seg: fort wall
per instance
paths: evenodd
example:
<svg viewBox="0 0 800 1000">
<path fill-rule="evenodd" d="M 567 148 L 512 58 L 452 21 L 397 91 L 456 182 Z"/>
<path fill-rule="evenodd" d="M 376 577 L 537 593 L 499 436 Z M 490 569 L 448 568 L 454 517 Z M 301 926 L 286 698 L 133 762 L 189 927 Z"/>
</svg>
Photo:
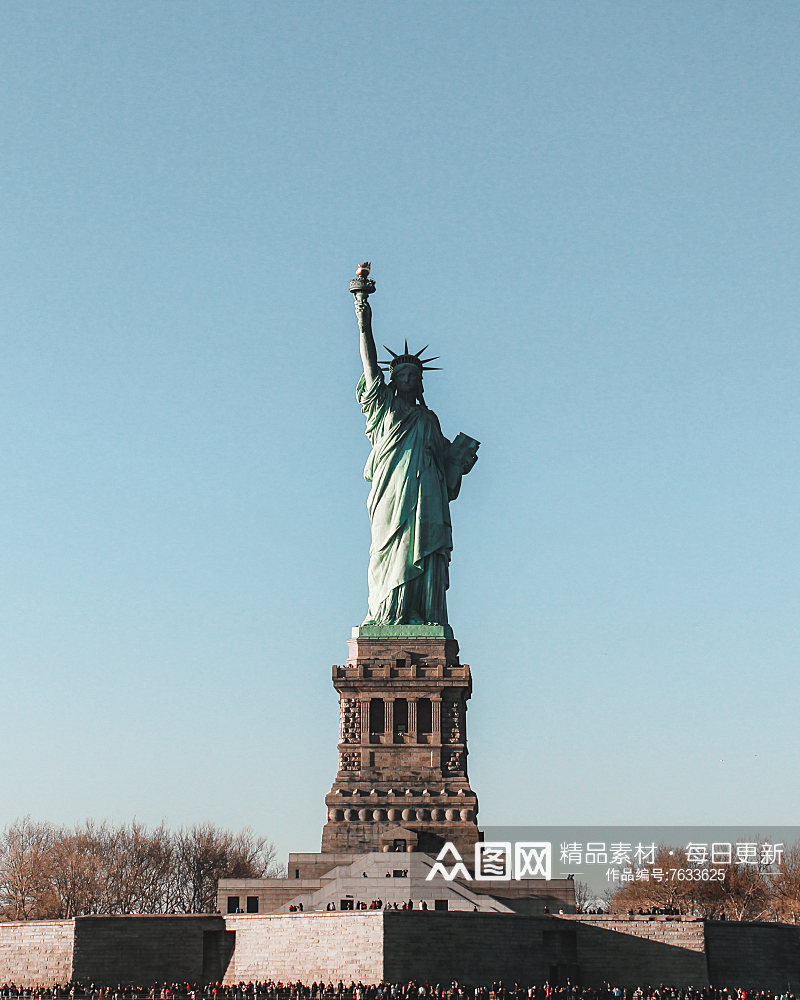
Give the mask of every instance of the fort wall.
<svg viewBox="0 0 800 1000">
<path fill-rule="evenodd" d="M 51 985 L 68 982 L 72 977 L 74 930 L 74 920 L 0 923 L 0 983 L 13 983 L 18 986 Z"/>
</svg>

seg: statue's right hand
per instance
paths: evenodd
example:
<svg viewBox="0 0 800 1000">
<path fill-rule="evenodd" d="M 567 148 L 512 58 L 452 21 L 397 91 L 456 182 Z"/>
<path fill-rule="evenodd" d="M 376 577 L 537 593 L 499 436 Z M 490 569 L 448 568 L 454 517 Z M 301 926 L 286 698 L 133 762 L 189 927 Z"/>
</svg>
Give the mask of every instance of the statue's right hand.
<svg viewBox="0 0 800 1000">
<path fill-rule="evenodd" d="M 356 292 L 354 296 L 354 301 L 355 311 L 359 321 L 371 319 L 372 311 L 366 294 L 362 292 Z"/>
</svg>

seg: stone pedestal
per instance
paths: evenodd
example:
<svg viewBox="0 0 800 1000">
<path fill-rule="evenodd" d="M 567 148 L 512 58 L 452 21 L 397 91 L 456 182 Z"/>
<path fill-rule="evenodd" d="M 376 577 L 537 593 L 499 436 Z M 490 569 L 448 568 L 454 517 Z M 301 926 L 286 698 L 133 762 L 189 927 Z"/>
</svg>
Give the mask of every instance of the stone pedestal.
<svg viewBox="0 0 800 1000">
<path fill-rule="evenodd" d="M 479 836 L 477 825 L 478 799 L 470 787 L 467 769 L 466 709 L 471 693 L 470 667 L 459 662 L 458 645 L 448 626 L 363 626 L 354 629 L 346 665 L 333 667 L 333 683 L 340 697 L 339 763 L 336 779 L 326 799 L 328 819 L 322 832 L 323 853 L 362 853 L 378 851 L 420 851 L 435 855 L 446 841 L 454 843 L 463 857 L 469 857 Z"/>
</svg>

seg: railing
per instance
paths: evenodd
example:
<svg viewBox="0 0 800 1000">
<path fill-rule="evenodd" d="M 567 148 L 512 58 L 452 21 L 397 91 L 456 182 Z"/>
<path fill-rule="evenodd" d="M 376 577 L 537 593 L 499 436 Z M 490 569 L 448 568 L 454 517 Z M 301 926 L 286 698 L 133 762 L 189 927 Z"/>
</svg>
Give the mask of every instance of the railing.
<svg viewBox="0 0 800 1000">
<path fill-rule="evenodd" d="M 385 983 L 331 988 L 328 984 L 319 984 L 316 989 L 304 984 L 272 986 L 266 988 L 263 984 L 205 985 L 187 989 L 185 984 L 177 984 L 166 991 L 161 988 L 118 986 L 89 989 L 82 987 L 73 991 L 62 987 L 19 989 L 8 984 L 0 995 L 0 1000 L 548 1000 L 644 1000 L 652 994 L 653 987 L 645 985 L 636 989 L 611 984 L 594 988 L 572 985 L 568 982 L 558 985 L 548 982 L 504 988 L 501 983 L 480 985 L 451 984 L 434 988 L 413 983 L 393 984 Z M 696 987 L 692 988 L 660 985 L 658 989 L 661 1000 L 727 1000 L 741 996 L 741 988 Z M 760 988 L 759 984 L 747 984 L 747 993 L 754 992 L 760 1000 L 792 999 L 797 995 L 787 989 L 780 991 Z"/>
</svg>

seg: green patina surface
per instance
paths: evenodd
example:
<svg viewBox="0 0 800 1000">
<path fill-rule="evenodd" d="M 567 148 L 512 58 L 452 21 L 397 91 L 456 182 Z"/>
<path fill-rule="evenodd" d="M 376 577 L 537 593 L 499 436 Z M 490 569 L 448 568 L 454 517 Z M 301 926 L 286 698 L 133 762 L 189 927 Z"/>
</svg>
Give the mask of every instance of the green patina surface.
<svg viewBox="0 0 800 1000">
<path fill-rule="evenodd" d="M 459 496 L 462 479 L 474 466 L 479 442 L 461 433 L 452 442 L 443 435 L 436 414 L 424 403 L 422 378 L 427 366 L 421 352 L 409 353 L 407 341 L 402 355 L 391 350 L 390 379 L 388 385 L 378 360 L 372 329 L 372 310 L 367 300 L 374 287 L 355 280 L 352 286 L 360 332 L 360 350 L 364 370 L 355 392 L 366 421 L 366 433 L 372 447 L 363 475 L 371 484 L 368 505 L 372 537 L 368 575 L 368 612 L 362 627 L 388 629 L 372 635 L 444 635 L 441 629 L 448 626 L 446 595 L 449 584 L 449 566 L 453 544 L 449 504 Z M 370 270 L 366 263 L 359 270 L 365 280 Z M 413 628 L 412 632 L 397 632 L 398 628 Z M 425 632 L 430 627 L 439 628 L 439 632 Z"/>
<path fill-rule="evenodd" d="M 398 624 L 390 625 L 365 624 L 352 627 L 352 638 L 449 638 L 453 637 L 452 629 L 449 625 L 419 624 L 402 625 Z"/>
</svg>

